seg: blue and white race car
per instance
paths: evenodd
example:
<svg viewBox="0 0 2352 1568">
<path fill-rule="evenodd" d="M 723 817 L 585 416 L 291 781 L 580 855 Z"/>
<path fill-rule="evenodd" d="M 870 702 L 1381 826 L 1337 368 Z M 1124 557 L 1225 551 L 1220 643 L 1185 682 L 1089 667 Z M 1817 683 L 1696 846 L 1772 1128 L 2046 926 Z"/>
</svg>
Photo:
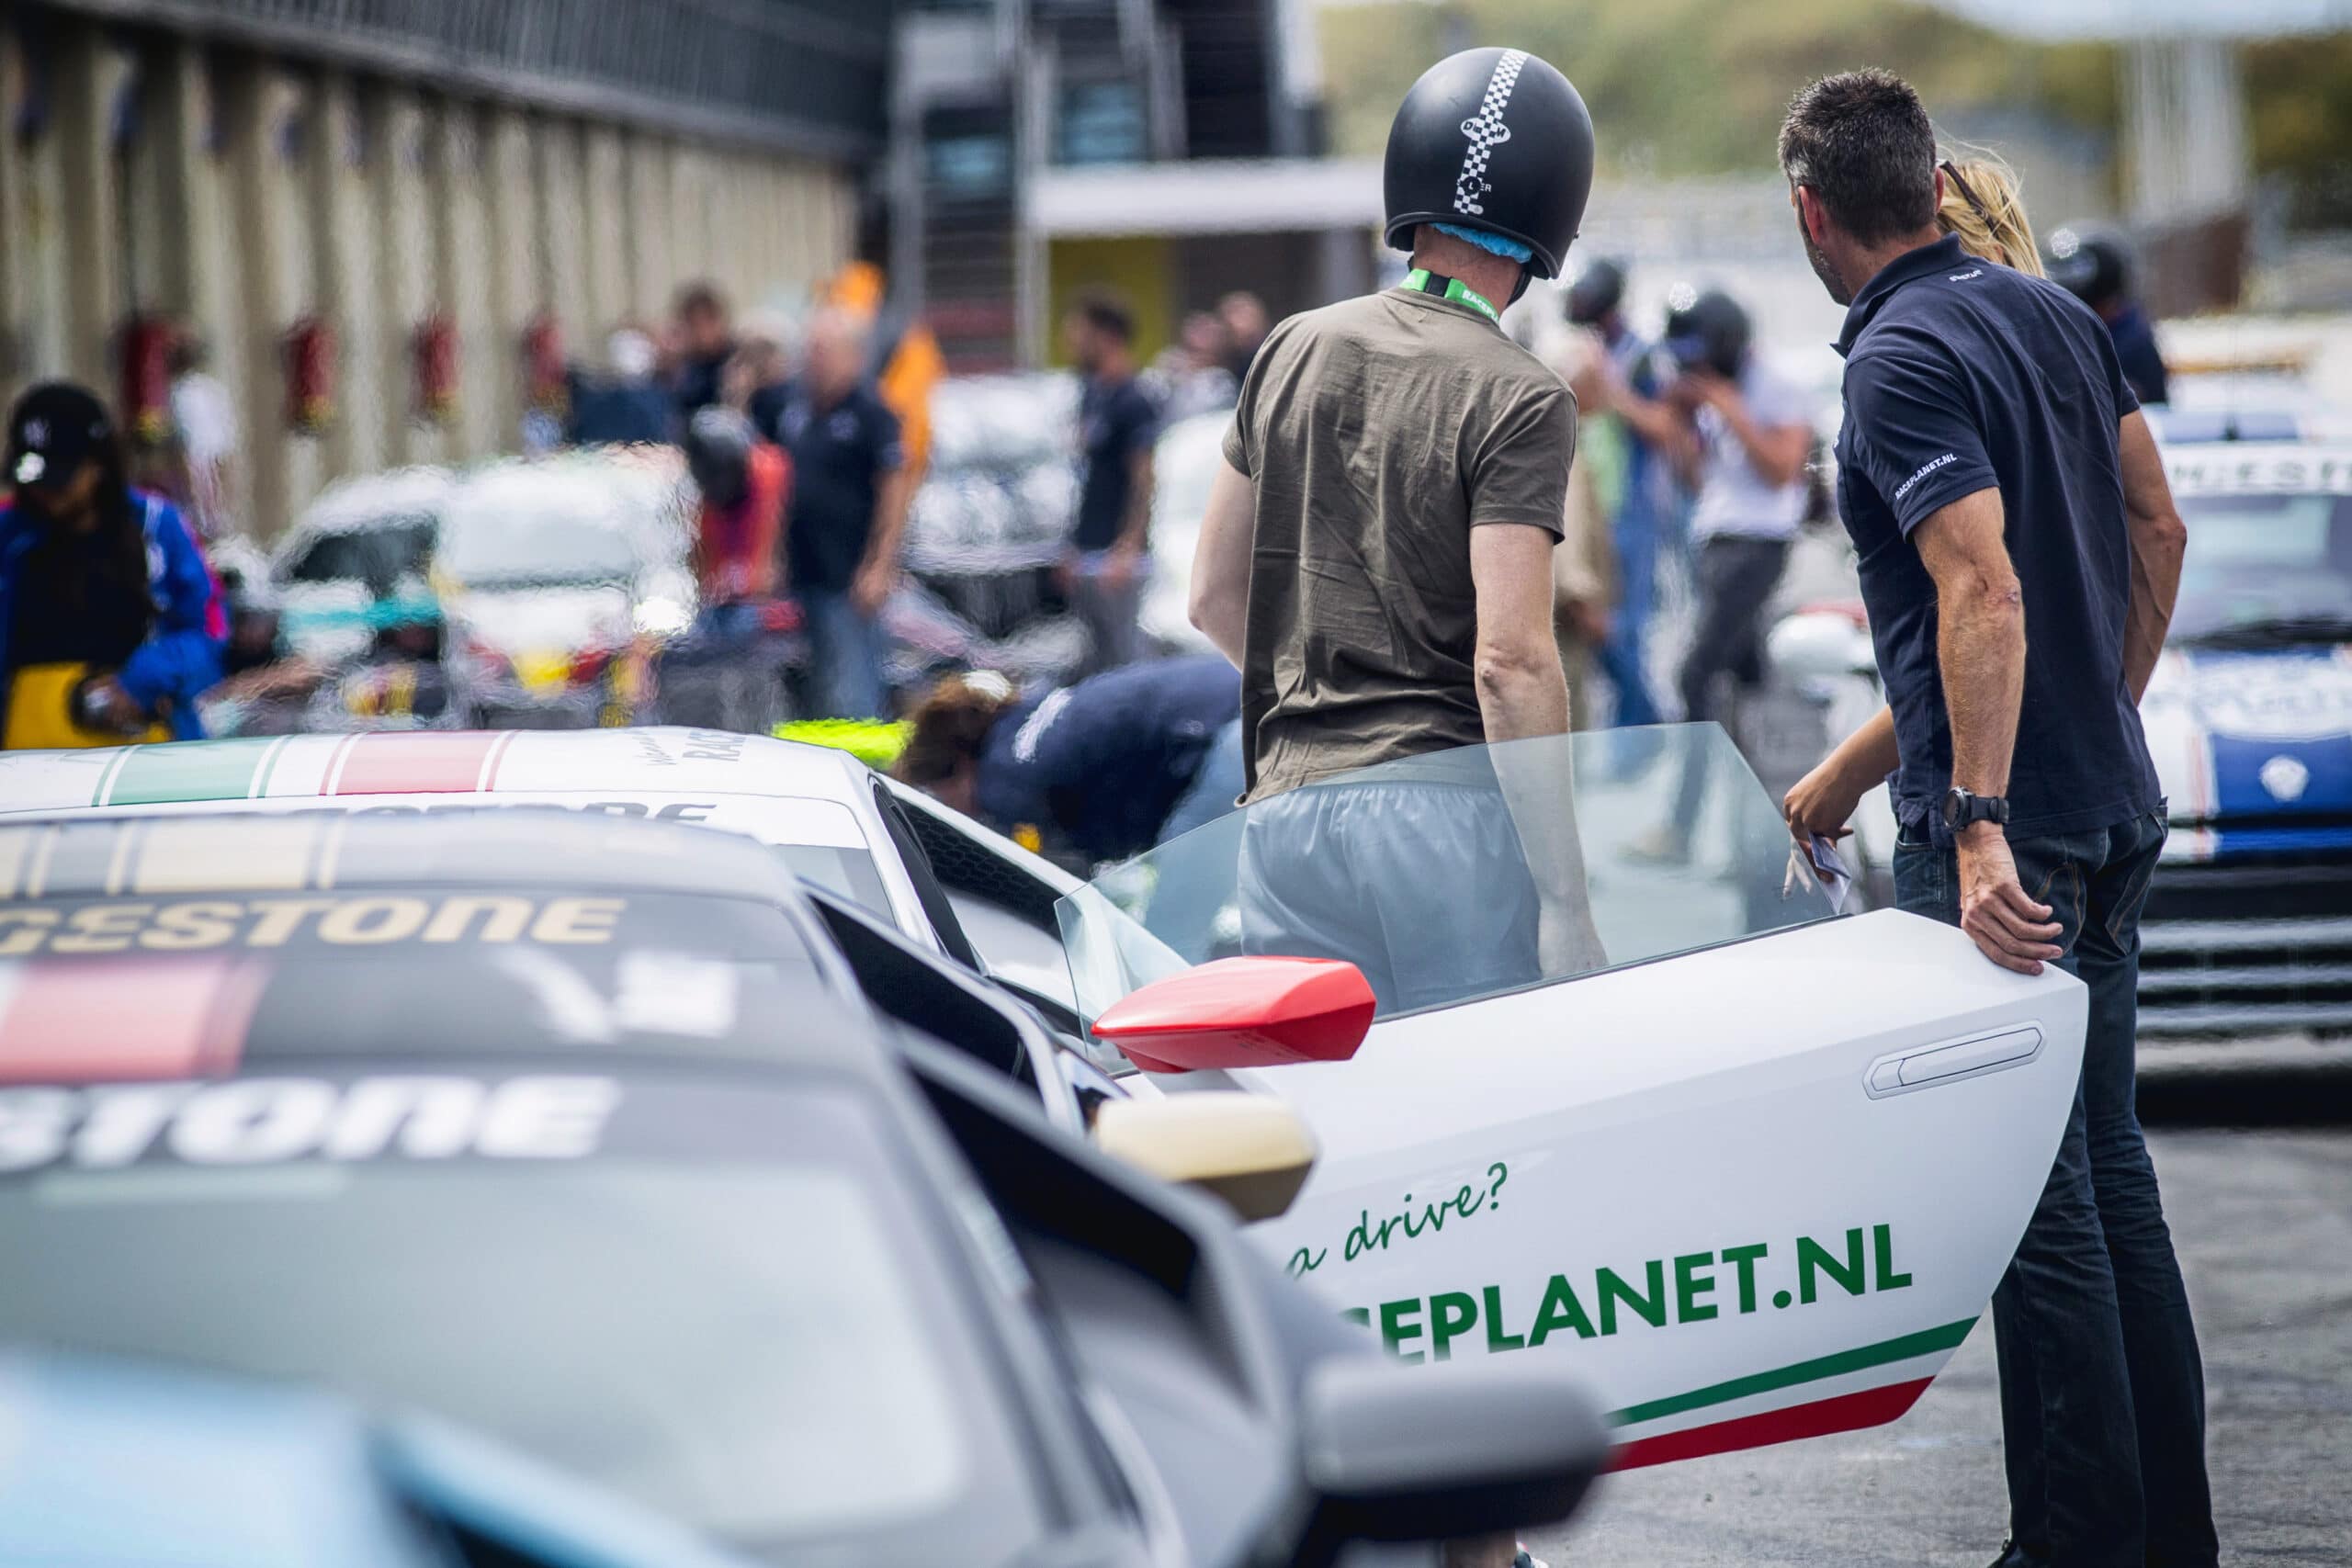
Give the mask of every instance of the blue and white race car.
<svg viewBox="0 0 2352 1568">
<path fill-rule="evenodd" d="M 2171 447 L 2168 458 L 2173 491 L 2188 529 L 2188 549 L 2167 649 L 2143 705 L 2149 741 L 2170 807 L 2174 832 L 2144 919 L 2141 1020 L 2147 1032 L 2212 1034 L 2352 1028 L 2352 444 L 2220 444 Z"/>
</svg>

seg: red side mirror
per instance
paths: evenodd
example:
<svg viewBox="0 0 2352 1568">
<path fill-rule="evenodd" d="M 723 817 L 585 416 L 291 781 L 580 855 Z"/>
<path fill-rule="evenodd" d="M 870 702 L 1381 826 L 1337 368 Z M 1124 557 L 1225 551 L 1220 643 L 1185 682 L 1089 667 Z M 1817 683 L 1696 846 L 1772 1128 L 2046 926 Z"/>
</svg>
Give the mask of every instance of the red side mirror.
<svg viewBox="0 0 2352 1568">
<path fill-rule="evenodd" d="M 1217 960 L 1143 987 L 1105 1010 L 1091 1027 L 1095 1036 L 1115 1045 L 1140 1069 L 1168 1072 L 1344 1060 L 1352 1056 L 1371 1026 L 1376 1002 L 1368 983 L 1355 964 L 1329 959 L 1248 956 Z"/>
</svg>

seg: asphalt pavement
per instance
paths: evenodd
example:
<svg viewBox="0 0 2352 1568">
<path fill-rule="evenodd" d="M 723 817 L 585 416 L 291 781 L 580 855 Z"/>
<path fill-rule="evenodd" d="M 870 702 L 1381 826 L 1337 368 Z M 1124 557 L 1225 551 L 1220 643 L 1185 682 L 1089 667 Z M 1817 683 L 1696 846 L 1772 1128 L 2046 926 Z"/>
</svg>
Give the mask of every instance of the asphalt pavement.
<svg viewBox="0 0 2352 1568">
<path fill-rule="evenodd" d="M 2184 1071 L 2154 1062 L 2142 1095 L 2160 1179 L 2202 1340 L 2209 1396 L 2209 1450 L 2224 1563 L 2352 1564 L 2352 1066 L 2247 1072 L 2201 1062 Z M 2005 1509 L 1991 1329 L 1984 1320 L 1908 1416 L 1871 1430 L 1611 1476 L 1569 1528 L 1531 1534 L 1530 1545 L 1557 1568 L 1984 1568 L 2002 1542 Z"/>
</svg>

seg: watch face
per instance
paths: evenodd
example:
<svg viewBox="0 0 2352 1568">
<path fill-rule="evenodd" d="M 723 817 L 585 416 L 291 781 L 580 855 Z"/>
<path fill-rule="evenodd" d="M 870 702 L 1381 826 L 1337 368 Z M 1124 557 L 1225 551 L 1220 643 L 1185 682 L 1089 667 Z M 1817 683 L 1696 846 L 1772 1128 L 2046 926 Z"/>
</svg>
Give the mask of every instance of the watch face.
<svg viewBox="0 0 2352 1568">
<path fill-rule="evenodd" d="M 1956 828 L 1962 825 L 1967 796 L 1966 792 L 1954 788 L 1948 791 L 1942 800 L 1942 817 L 1947 828 Z"/>
</svg>

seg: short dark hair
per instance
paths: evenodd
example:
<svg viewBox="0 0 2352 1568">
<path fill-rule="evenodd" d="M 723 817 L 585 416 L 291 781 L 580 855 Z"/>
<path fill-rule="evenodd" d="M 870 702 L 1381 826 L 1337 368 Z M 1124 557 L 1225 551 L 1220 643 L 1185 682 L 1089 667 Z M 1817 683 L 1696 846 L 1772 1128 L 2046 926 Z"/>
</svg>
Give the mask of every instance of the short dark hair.
<svg viewBox="0 0 2352 1568">
<path fill-rule="evenodd" d="M 727 313 L 726 300 L 720 290 L 713 284 L 706 280 L 694 280 L 683 285 L 676 293 L 674 307 L 677 316 L 684 317 L 697 314 L 707 314 L 723 318 Z"/>
<path fill-rule="evenodd" d="M 1867 68 L 1820 78 L 1798 93 L 1792 100 L 1779 138 L 1780 162 L 1792 185 L 1812 187 L 1838 225 L 1869 245 L 1918 232 L 1935 222 L 1937 141 L 1927 113 L 1913 87 L 1883 68 Z"/>
<path fill-rule="evenodd" d="M 1089 290 L 1079 297 L 1073 307 L 1073 313 L 1091 326 L 1112 336 L 1124 344 L 1131 344 L 1136 335 L 1134 312 L 1124 300 L 1114 294 L 1102 290 Z"/>
</svg>

